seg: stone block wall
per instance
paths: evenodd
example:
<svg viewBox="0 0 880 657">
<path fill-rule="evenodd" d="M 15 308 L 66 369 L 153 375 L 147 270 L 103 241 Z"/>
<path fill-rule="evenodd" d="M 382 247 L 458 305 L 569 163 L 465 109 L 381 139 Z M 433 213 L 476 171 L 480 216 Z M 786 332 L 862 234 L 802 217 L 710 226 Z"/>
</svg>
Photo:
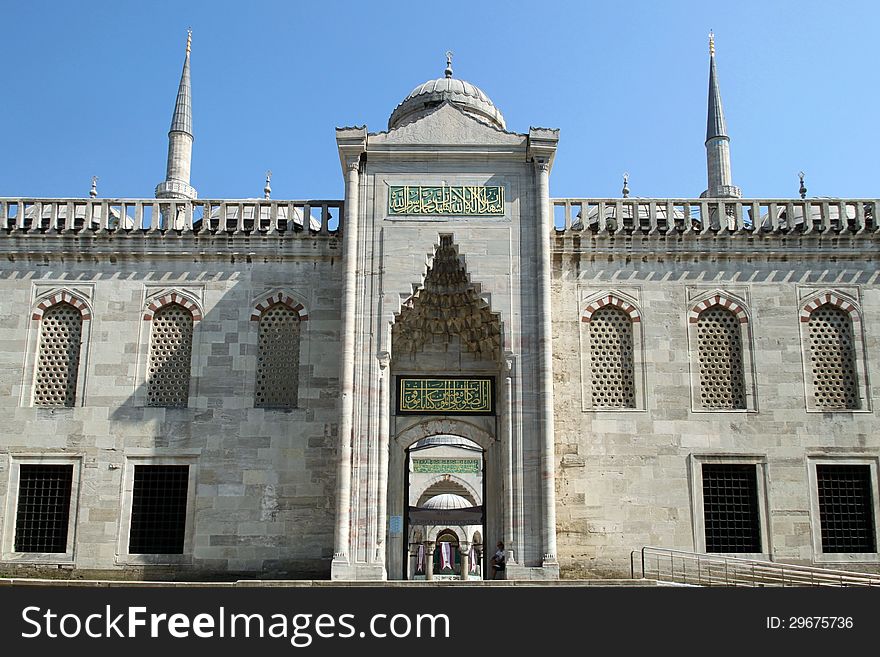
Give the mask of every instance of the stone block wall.
<svg viewBox="0 0 880 657">
<path fill-rule="evenodd" d="M 234 248 L 217 249 L 217 256 L 203 255 L 183 238 L 175 244 L 162 243 L 163 255 L 126 256 L 124 245 L 112 258 L 96 252 L 70 258 L 61 251 L 11 255 L 0 277 L 0 537 L 4 550 L 0 573 L 134 578 L 262 576 L 267 577 L 327 577 L 332 556 L 336 468 L 341 277 L 337 239 L 259 246 L 256 254 Z M 9 555 L 15 519 L 9 478 L 17 458 L 72 458 L 78 465 L 79 482 L 74 493 L 75 520 L 72 554 L 49 557 L 36 564 L 24 554 Z M 30 319 L 35 298 L 53 288 L 69 290 L 88 300 L 92 323 L 80 368 L 85 368 L 74 408 L 39 408 L 32 405 L 33 359 L 39 323 Z M 172 557 L 125 555 L 127 471 L 135 463 L 187 463 L 195 470 L 184 554 Z M 177 291 L 196 301 L 202 315 L 195 321 L 189 403 L 187 408 L 160 408 L 145 406 L 145 361 L 151 323 L 142 319 L 148 299 Z M 256 303 L 278 292 L 292 297 L 309 317 L 301 325 L 298 408 L 287 410 L 253 408 L 258 322 L 251 319 Z"/>
<path fill-rule="evenodd" d="M 647 545 L 702 552 L 702 508 L 695 499 L 701 463 L 715 459 L 756 464 L 762 520 L 762 557 L 782 561 L 871 570 L 880 568 L 878 555 L 822 555 L 814 497 L 816 460 L 847 458 L 872 467 L 875 479 L 880 446 L 880 424 L 876 416 L 876 391 L 871 385 L 880 375 L 877 333 L 880 326 L 880 292 L 875 281 L 876 264 L 868 252 L 839 260 L 820 250 L 806 258 L 789 244 L 774 245 L 794 257 L 765 255 L 751 258 L 703 253 L 687 257 L 663 252 L 666 244 L 633 241 L 630 248 L 637 253 L 608 255 L 601 237 L 593 244 L 600 256 L 560 238 L 554 260 L 554 356 L 559 556 L 563 577 L 630 576 L 630 552 Z M 694 378 L 694 344 L 688 333 L 688 308 L 715 290 L 728 291 L 743 301 L 748 314 L 746 378 L 754 381 L 753 402 L 747 410 L 702 411 Z M 862 406 L 860 410 L 825 412 L 809 407 L 808 353 L 799 318 L 800 309 L 812 295 L 824 290 L 837 291 L 858 303 L 862 321 L 854 323 L 861 380 Z M 629 410 L 590 410 L 590 370 L 583 312 L 593 298 L 614 292 L 637 307 L 642 321 L 635 325 L 637 409 Z"/>
</svg>

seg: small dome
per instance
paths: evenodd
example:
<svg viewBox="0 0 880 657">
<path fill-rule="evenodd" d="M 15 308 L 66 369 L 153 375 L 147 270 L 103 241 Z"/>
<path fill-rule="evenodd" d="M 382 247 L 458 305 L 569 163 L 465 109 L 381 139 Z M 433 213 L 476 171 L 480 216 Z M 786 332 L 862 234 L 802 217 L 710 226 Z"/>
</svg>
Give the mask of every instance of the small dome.
<svg viewBox="0 0 880 657">
<path fill-rule="evenodd" d="M 423 508 L 438 509 L 446 510 L 447 509 L 456 509 L 469 508 L 473 506 L 469 500 L 459 495 L 448 493 L 444 493 L 430 498 L 423 504 Z"/>
<path fill-rule="evenodd" d="M 451 77 L 451 70 L 448 70 L 449 76 L 428 81 L 418 86 L 399 104 L 390 117 L 388 127 L 389 131 L 413 119 L 417 118 L 445 101 L 451 102 L 470 115 L 501 130 L 506 130 L 504 118 L 488 96 L 476 86 L 466 81 Z"/>
<path fill-rule="evenodd" d="M 476 443 L 466 438 L 460 436 L 444 434 L 437 434 L 421 439 L 412 446 L 411 450 L 418 450 L 433 447 L 447 446 L 456 447 L 481 451 L 481 447 Z"/>
</svg>

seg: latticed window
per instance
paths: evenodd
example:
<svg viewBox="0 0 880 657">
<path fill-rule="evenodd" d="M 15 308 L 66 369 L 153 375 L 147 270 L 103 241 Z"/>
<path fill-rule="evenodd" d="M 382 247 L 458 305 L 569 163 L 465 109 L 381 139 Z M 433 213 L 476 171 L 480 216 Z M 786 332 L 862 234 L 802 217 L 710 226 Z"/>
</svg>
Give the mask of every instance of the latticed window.
<svg viewBox="0 0 880 657">
<path fill-rule="evenodd" d="M 739 464 L 703 464 L 702 470 L 706 552 L 737 553 L 761 553 L 760 524 L 757 489 L 756 466 Z"/>
<path fill-rule="evenodd" d="M 810 363 L 812 371 L 814 396 L 817 408 L 831 410 L 859 408 L 859 390 L 856 373 L 854 340 L 851 320 L 847 312 L 827 303 L 813 311 L 808 322 L 810 349 Z"/>
<path fill-rule="evenodd" d="M 61 407 L 72 407 L 75 403 L 76 390 L 82 333 L 82 315 L 78 309 L 67 303 L 59 303 L 46 310 L 40 324 L 40 335 L 37 368 L 34 390 L 34 404 L 38 406 Z"/>
<path fill-rule="evenodd" d="M 188 465 L 137 465 L 134 469 L 131 522 L 129 541 L 129 554 L 179 554 L 183 552 L 186 524 L 189 469 Z"/>
<path fill-rule="evenodd" d="M 746 409 L 746 402 L 742 339 L 740 321 L 734 313 L 719 306 L 714 306 L 701 312 L 696 323 L 701 403 L 704 408 L 713 409 Z"/>
<path fill-rule="evenodd" d="M 147 386 L 148 390 L 148 406 L 183 407 L 188 405 L 193 329 L 193 320 L 191 312 L 179 304 L 169 304 L 157 310 L 153 316 L 149 357 Z"/>
<path fill-rule="evenodd" d="M 613 306 L 605 306 L 594 312 L 589 322 L 590 355 L 592 378 L 592 403 L 595 408 L 635 408 L 635 382 L 633 350 L 633 334 L 632 321 L 628 314 Z"/>
<path fill-rule="evenodd" d="M 839 553 L 872 553 L 876 551 L 876 543 L 870 467 L 866 465 L 816 465 L 821 528 L 822 552 Z"/>
<path fill-rule="evenodd" d="M 286 305 L 278 304 L 269 308 L 263 313 L 259 322 L 258 352 L 255 389 L 255 406 L 270 408 L 293 408 L 297 406 L 299 372 L 300 322 L 298 313 Z"/>
<path fill-rule="evenodd" d="M 20 466 L 18 502 L 16 515 L 15 552 L 64 553 L 67 549 L 67 545 L 73 470 L 73 465 L 22 465 Z"/>
</svg>

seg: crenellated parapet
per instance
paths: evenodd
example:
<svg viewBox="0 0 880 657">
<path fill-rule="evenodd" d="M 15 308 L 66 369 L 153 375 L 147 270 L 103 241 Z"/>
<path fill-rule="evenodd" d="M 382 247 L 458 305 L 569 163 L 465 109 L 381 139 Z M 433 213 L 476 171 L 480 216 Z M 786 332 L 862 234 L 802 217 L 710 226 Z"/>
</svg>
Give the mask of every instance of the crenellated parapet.
<svg viewBox="0 0 880 657">
<path fill-rule="evenodd" d="M 113 199 L 83 198 L 61 199 L 0 198 L 0 240 L 4 236 L 86 235 L 95 234 L 127 236 L 140 235 L 155 239 L 178 237 L 184 235 L 212 235 L 283 236 L 300 238 L 338 235 L 341 228 L 344 202 L 339 200 L 317 200 L 293 201 L 258 199 L 209 200 L 157 199 Z"/>
<path fill-rule="evenodd" d="M 879 199 L 675 199 L 620 198 L 616 199 L 552 199 L 554 215 L 555 250 L 572 250 L 572 245 L 566 246 L 569 237 L 581 245 L 573 250 L 589 250 L 610 240 L 641 237 L 649 245 L 653 237 L 668 244 L 670 237 L 710 242 L 718 246 L 726 241 L 732 246 L 750 237 L 752 245 L 763 239 L 773 243 L 774 248 L 787 245 L 794 251 L 804 245 L 805 240 L 779 239 L 774 238 L 812 238 L 819 241 L 835 238 L 876 238 L 880 236 Z"/>
</svg>

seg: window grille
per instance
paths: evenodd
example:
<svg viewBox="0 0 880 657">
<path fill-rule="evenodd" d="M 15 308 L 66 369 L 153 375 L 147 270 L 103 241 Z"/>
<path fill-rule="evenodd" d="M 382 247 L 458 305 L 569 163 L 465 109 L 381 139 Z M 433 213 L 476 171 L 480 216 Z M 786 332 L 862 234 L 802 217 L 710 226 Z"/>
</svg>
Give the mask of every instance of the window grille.
<svg viewBox="0 0 880 657">
<path fill-rule="evenodd" d="M 855 353 L 852 324 L 848 313 L 834 306 L 826 304 L 813 311 L 808 322 L 811 365 L 815 403 L 817 408 L 828 410 L 859 409 L 859 394 L 855 363 Z"/>
<path fill-rule="evenodd" d="M 129 554 L 179 554 L 183 553 L 186 519 L 189 465 L 144 465 L 134 467 L 134 476 L 129 547 Z"/>
<path fill-rule="evenodd" d="M 34 404 L 38 406 L 59 407 L 72 407 L 75 403 L 76 388 L 82 333 L 82 317 L 80 311 L 69 304 L 61 302 L 46 310 L 40 323 L 40 338 L 34 394 Z"/>
<path fill-rule="evenodd" d="M 745 409 L 746 405 L 741 324 L 735 314 L 724 308 L 716 306 L 707 309 L 700 313 L 697 323 L 697 332 L 701 403 L 705 409 Z"/>
<path fill-rule="evenodd" d="M 153 317 L 149 358 L 148 387 L 148 406 L 186 407 L 188 402 L 190 378 L 193 329 L 193 320 L 190 311 L 178 304 L 169 304 L 157 310 Z"/>
<path fill-rule="evenodd" d="M 873 515 L 873 502 L 870 467 L 866 465 L 816 465 L 822 544 L 822 552 L 837 553 L 876 553 L 875 525 Z"/>
<path fill-rule="evenodd" d="M 67 544 L 73 469 L 73 465 L 27 465 L 20 465 L 18 502 L 17 509 L 14 548 L 16 552 L 63 553 L 67 552 Z"/>
<path fill-rule="evenodd" d="M 300 323 L 298 313 L 283 304 L 277 304 L 264 311 L 259 323 L 258 352 L 255 391 L 255 406 L 269 408 L 293 408 L 297 407 L 299 369 Z"/>
<path fill-rule="evenodd" d="M 595 408 L 635 408 L 635 386 L 633 336 L 632 321 L 628 314 L 617 308 L 610 306 L 605 306 L 594 312 L 589 322 L 590 355 L 592 378 L 592 403 Z"/>
<path fill-rule="evenodd" d="M 706 552 L 735 553 L 761 553 L 760 524 L 757 490 L 756 466 L 736 464 L 703 464 L 702 469 Z"/>
</svg>

